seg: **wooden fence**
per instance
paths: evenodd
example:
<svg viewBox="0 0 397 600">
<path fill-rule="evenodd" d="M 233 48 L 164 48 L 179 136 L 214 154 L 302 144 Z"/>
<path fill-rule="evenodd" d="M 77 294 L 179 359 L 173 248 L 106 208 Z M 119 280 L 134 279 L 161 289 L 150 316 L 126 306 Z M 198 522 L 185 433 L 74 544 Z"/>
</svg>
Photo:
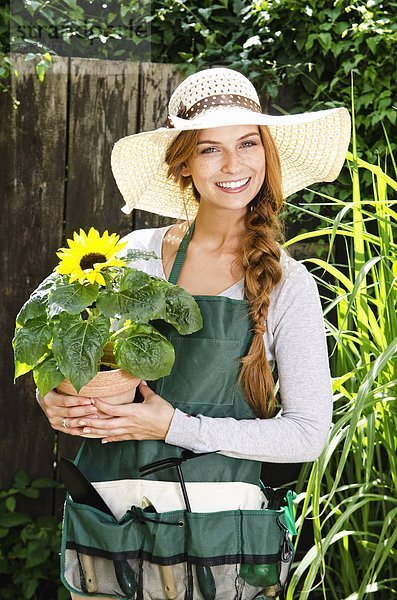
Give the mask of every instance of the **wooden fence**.
<svg viewBox="0 0 397 600">
<path fill-rule="evenodd" d="M 112 61 L 58 57 L 42 83 L 37 80 L 32 63 L 24 63 L 24 56 L 13 56 L 20 75 L 11 79 L 12 94 L 22 102 L 17 110 L 13 109 L 11 95 L 0 93 L 1 130 L 0 135 L 0 187 L 2 191 L 0 231 L 0 273 L 3 292 L 0 307 L 0 321 L 2 348 L 0 355 L 1 407 L 0 434 L 0 489 L 9 485 L 16 471 L 22 467 L 32 477 L 55 477 L 54 444 L 56 435 L 35 403 L 32 377 L 20 377 L 14 386 L 11 342 L 16 314 L 31 292 L 56 264 L 55 252 L 77 228 L 92 226 L 124 234 L 135 228 L 162 225 L 169 221 L 135 210 L 133 218 L 119 211 L 124 202 L 115 184 L 110 167 L 110 154 L 114 142 L 125 135 L 151 129 L 165 123 L 169 95 L 183 77 L 175 65 Z M 78 440 L 60 433 L 56 451 L 65 456 L 73 456 L 79 444 Z M 53 495 L 48 493 L 39 511 L 50 514 L 53 510 Z"/>
</svg>

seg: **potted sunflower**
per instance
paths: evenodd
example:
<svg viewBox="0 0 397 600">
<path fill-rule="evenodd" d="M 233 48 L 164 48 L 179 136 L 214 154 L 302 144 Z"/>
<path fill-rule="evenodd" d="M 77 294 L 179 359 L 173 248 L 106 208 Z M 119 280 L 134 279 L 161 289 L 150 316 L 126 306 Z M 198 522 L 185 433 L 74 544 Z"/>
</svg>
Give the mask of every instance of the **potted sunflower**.
<svg viewBox="0 0 397 600">
<path fill-rule="evenodd" d="M 118 235 L 105 232 L 101 235 L 92 227 L 87 234 L 82 230 L 67 241 L 68 248 L 62 248 L 56 253 L 60 260 L 53 273 L 42 282 L 23 306 L 17 316 L 15 334 L 13 341 L 15 368 L 15 378 L 32 371 L 39 393 L 43 396 L 54 388 L 67 393 L 94 396 L 108 396 L 135 388 L 141 379 L 154 380 L 170 374 L 175 358 L 173 346 L 151 323 L 159 319 L 172 324 L 180 334 L 186 335 L 202 329 L 202 317 L 198 306 L 193 297 L 183 289 L 164 280 L 150 275 L 132 266 L 133 261 L 157 258 L 156 253 L 125 249 L 127 242 L 120 242 Z M 118 381 L 121 386 L 116 391 Z"/>
</svg>

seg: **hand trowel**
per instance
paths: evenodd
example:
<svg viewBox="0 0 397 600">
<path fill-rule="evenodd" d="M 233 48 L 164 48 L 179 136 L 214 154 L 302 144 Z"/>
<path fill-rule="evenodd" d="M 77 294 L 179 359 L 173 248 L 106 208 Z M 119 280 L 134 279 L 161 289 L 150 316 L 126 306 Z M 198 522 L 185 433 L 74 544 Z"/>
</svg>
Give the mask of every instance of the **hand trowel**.
<svg viewBox="0 0 397 600">
<path fill-rule="evenodd" d="M 60 463 L 60 475 L 67 491 L 75 502 L 87 505 L 97 509 L 115 518 L 111 510 L 92 484 L 83 474 L 73 462 L 65 458 L 61 458 Z M 116 577 L 119 585 L 124 594 L 129 598 L 134 597 L 137 589 L 137 580 L 134 572 L 127 560 L 123 559 L 113 561 Z M 97 592 L 98 590 L 93 557 L 85 554 L 80 554 L 80 556 L 85 576 L 85 586 L 87 592 Z"/>
</svg>

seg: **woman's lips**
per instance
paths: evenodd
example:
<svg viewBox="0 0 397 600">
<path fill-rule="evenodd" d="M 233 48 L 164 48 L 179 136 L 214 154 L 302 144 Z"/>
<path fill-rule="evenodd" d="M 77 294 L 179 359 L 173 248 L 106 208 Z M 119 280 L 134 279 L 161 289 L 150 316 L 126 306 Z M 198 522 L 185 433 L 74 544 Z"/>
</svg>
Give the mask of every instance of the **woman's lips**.
<svg viewBox="0 0 397 600">
<path fill-rule="evenodd" d="M 235 193 L 239 193 L 245 190 L 249 185 L 251 181 L 251 177 L 249 177 L 247 182 L 243 185 L 239 187 L 235 188 L 236 187 L 231 188 L 221 187 L 220 185 L 216 184 L 217 188 L 224 192 L 231 194 Z"/>
</svg>

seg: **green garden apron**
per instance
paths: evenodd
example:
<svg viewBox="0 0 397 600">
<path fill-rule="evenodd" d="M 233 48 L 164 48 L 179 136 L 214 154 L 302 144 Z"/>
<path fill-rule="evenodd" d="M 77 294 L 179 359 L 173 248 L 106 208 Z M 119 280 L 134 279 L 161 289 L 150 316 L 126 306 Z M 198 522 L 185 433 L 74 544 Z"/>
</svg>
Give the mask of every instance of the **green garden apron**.
<svg viewBox="0 0 397 600">
<path fill-rule="evenodd" d="M 192 486 L 216 481 L 219 489 L 228 482 L 240 482 L 256 489 L 263 500 L 256 510 L 246 509 L 196 512 L 192 501 L 191 511 L 184 509 L 160 512 L 145 508 L 139 501 L 117 519 L 89 506 L 73 502 L 68 495 L 65 506 L 61 561 L 63 582 L 69 590 L 87 596 L 103 596 L 152 600 L 222 600 L 262 598 L 275 598 L 283 590 L 293 556 L 290 534 L 295 534 L 292 513 L 292 492 L 283 493 L 281 502 L 269 508 L 269 493 L 274 502 L 274 490 L 264 487 L 260 480 L 261 462 L 237 459 L 217 454 L 217 448 L 212 452 L 187 460 L 181 466 L 184 480 Z M 151 383 L 152 389 L 176 407 L 188 414 L 220 418 L 251 419 L 255 417 L 237 381 L 241 357 L 247 354 L 252 337 L 247 301 L 218 296 L 194 296 L 203 316 L 203 329 L 193 334 L 182 337 L 170 324 L 160 321 L 153 324 L 175 347 L 175 365 L 170 375 Z M 90 481 L 113 485 L 140 480 L 139 468 L 166 458 L 181 457 L 184 449 L 161 441 L 126 441 L 106 444 L 94 439 L 86 439 L 75 462 Z M 181 242 L 169 280 L 176 284 L 194 228 L 194 222 Z M 169 468 L 149 474 L 142 483 L 169 482 L 163 485 L 179 486 L 177 468 Z M 87 592 L 84 569 L 87 555 L 94 565 L 96 579 L 95 592 Z M 123 577 L 133 581 L 123 586 Z"/>
</svg>

